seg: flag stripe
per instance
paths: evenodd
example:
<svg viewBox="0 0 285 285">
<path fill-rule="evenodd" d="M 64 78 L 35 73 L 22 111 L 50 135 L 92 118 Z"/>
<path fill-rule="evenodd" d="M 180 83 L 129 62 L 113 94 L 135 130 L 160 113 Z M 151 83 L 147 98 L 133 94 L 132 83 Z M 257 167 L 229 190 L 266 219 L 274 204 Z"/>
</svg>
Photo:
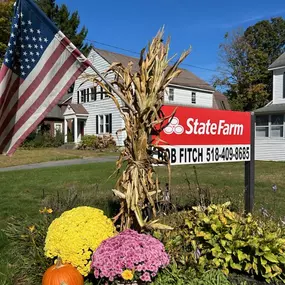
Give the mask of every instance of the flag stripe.
<svg viewBox="0 0 285 285">
<path fill-rule="evenodd" d="M 1 89 L 1 85 L 5 77 L 7 78 L 8 75 L 9 77 L 9 73 L 11 74 L 12 72 L 10 68 L 4 64 L 3 64 L 0 71 L 0 87 Z"/>
<path fill-rule="evenodd" d="M 11 114 L 15 114 L 16 110 L 22 107 L 22 102 L 25 102 L 42 83 L 43 79 L 52 68 L 62 54 L 65 50 L 56 39 L 46 51 L 43 58 L 38 63 L 35 69 L 31 73 L 22 86 L 16 85 L 13 89 L 14 92 L 11 92 L 5 96 L 9 96 L 9 98 L 6 102 L 1 111 L 3 112 L 0 121 L 0 125 L 4 126 L 3 125 L 3 121 L 7 118 L 8 122 L 11 120 Z M 29 78 L 35 78 L 32 82 Z M 19 88 L 20 89 L 16 92 L 15 88 Z M 7 123 L 7 121 L 5 120 L 4 127 Z M 4 130 L 0 129 L 0 133 Z"/>
<path fill-rule="evenodd" d="M 66 72 L 74 63 L 75 59 L 72 54 L 69 53 L 70 56 L 68 58 L 55 75 L 48 83 L 44 90 L 43 91 L 40 95 L 38 95 L 36 100 L 29 108 L 25 108 L 25 111 L 21 117 L 16 121 L 11 120 L 8 125 L 8 126 L 3 133 L 3 136 L 0 141 L 0 152 L 3 151 L 3 150 L 5 146 L 15 134 L 23 125 L 37 110 L 44 102 L 47 98 L 47 95 L 51 94 L 54 89 L 57 89 L 57 85 L 64 76 L 66 76 Z M 55 95 L 58 94 L 57 91 Z M 51 100 L 51 98 L 47 99 Z"/>
<path fill-rule="evenodd" d="M 12 19 L 11 34 L 0 73 L 0 151 L 2 154 L 5 149 L 6 154 L 11 155 L 16 149 L 54 107 L 70 86 L 85 69 L 92 65 L 86 58 L 45 15 L 33 2 L 33 0 L 17 0 L 14 6 L 14 15 Z"/>
<path fill-rule="evenodd" d="M 6 77 L 10 75 L 8 74 L 12 72 L 11 71 L 7 66 L 3 64 L 0 72 L 0 85 L 5 77 L 6 75 Z"/>
<path fill-rule="evenodd" d="M 2 133 L 2 140 L 0 138 L 0 143 L 1 143 L 4 138 L 14 125 L 20 120 L 22 116 L 26 114 L 29 109 L 30 108 L 34 108 L 35 106 L 36 101 L 41 93 L 44 91 L 48 83 L 52 81 L 49 80 L 54 77 L 56 73 L 60 70 L 61 66 L 56 66 L 59 68 L 55 69 L 52 69 L 49 73 L 46 79 L 41 83 L 33 94 L 25 101 L 20 103 L 23 104 L 18 108 L 17 103 L 15 104 L 17 112 L 13 112 L 11 113 L 11 117 L 7 117 L 4 123 L 0 129 L 0 133 Z M 50 95 L 47 92 L 46 96 Z M 64 54 L 63 52 L 62 57 Z"/>
<path fill-rule="evenodd" d="M 6 90 L 10 84 L 11 80 L 12 72 L 9 68 L 7 71 L 7 68 L 5 65 L 3 65 L 1 71 L 3 76 L 2 80 L 0 84 L 0 110 L 1 110 L 2 102 L 4 102 L 5 98 L 5 96 L 4 95 Z M 5 68 L 6 70 L 4 70 Z M 0 112 L 1 115 L 1 111 Z"/>
<path fill-rule="evenodd" d="M 35 122 L 31 124 L 27 122 L 28 129 L 22 129 L 20 133 L 18 139 L 17 137 L 13 138 L 11 142 L 7 144 L 4 151 L 7 152 L 7 155 L 11 155 L 21 144 L 25 139 L 37 126 L 44 118 L 47 113 L 50 112 L 57 102 L 67 90 L 77 77 L 82 73 L 82 69 L 80 67 L 70 78 L 70 79 L 65 85 L 59 94 L 40 116 L 37 118 Z"/>
<path fill-rule="evenodd" d="M 5 115 L 8 111 L 7 108 L 11 99 L 11 94 L 15 94 L 14 96 L 19 93 L 19 85 L 20 87 L 24 79 L 19 78 L 16 74 L 12 74 L 10 77 L 10 81 L 9 81 L 5 91 L 4 92 L 5 96 L 4 94 L 1 99 L 0 113 L 2 114 L 0 119 L 0 123 L 1 125 L 5 117 Z M 4 111 L 6 111 L 7 109 L 7 112 Z M 0 132 L 1 134 L 1 129 Z"/>
</svg>

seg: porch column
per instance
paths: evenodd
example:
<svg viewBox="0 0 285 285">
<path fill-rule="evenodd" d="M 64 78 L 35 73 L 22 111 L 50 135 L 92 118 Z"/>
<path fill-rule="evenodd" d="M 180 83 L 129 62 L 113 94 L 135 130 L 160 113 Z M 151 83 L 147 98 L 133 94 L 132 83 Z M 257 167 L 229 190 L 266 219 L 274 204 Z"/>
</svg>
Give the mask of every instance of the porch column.
<svg viewBox="0 0 285 285">
<path fill-rule="evenodd" d="M 68 139 L 67 131 L 68 127 L 67 129 L 67 119 L 64 119 L 64 143 L 67 143 L 67 137 Z"/>
<path fill-rule="evenodd" d="M 78 141 L 78 120 L 76 116 L 75 115 L 74 122 L 74 143 L 77 143 Z"/>
</svg>

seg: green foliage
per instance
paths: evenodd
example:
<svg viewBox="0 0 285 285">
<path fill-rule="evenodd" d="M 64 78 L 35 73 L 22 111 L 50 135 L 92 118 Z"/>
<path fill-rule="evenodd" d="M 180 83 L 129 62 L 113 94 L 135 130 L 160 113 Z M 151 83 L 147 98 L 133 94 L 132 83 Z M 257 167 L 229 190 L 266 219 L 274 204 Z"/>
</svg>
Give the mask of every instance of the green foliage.
<svg viewBox="0 0 285 285">
<path fill-rule="evenodd" d="M 193 207 L 193 210 L 179 214 L 178 221 L 183 221 L 175 230 L 164 234 L 156 233 L 156 236 L 162 238 L 169 253 L 176 261 L 186 266 L 192 266 L 200 272 L 211 269 L 221 269 L 226 275 L 230 272 L 239 272 L 248 274 L 264 279 L 268 282 L 277 279 L 284 279 L 285 261 L 284 255 L 285 247 L 285 241 L 284 234 L 280 228 L 271 222 L 264 222 L 254 219 L 250 214 L 246 216 L 242 216 L 228 209 L 230 203 L 226 203 L 222 205 L 211 205 L 206 208 L 198 207 Z"/>
<path fill-rule="evenodd" d="M 41 284 L 41 281 L 43 274 L 53 263 L 52 259 L 44 257 L 44 248 L 45 240 L 48 228 L 52 221 L 64 212 L 80 205 L 90 205 L 95 202 L 90 197 L 86 197 L 82 194 L 78 194 L 74 189 L 70 189 L 67 193 L 61 194 L 57 191 L 57 195 L 47 196 L 43 192 L 42 209 L 37 217 L 33 219 L 27 216 L 19 216 L 10 218 L 6 228 L 2 231 L 0 231 L 0 239 L 2 234 L 7 240 L 6 247 L 8 247 L 9 253 L 9 269 L 6 274 L 7 283 L 3 283 L 3 285 L 20 285 Z M 100 281 L 94 279 L 94 275 L 91 274 L 85 278 L 85 284 L 100 284 Z M 52 213 L 49 212 L 49 209 L 53 209 Z M 115 209 L 118 210 L 118 204 Z"/>
<path fill-rule="evenodd" d="M 233 284 L 227 278 L 222 271 L 218 270 L 210 270 L 206 271 L 201 274 L 197 274 L 197 273 L 193 268 L 179 267 L 174 263 L 167 268 L 160 272 L 152 284 L 155 285 L 170 285 L 174 284 L 179 285 L 229 285 Z M 241 285 L 248 285 L 245 281 L 244 283 L 238 283 Z"/>
<path fill-rule="evenodd" d="M 90 49 L 89 45 L 83 43 L 88 31 L 84 25 L 78 33 L 78 31 L 80 20 L 79 16 L 77 11 L 70 13 L 67 6 L 64 3 L 60 6 L 57 5 L 55 0 L 36 0 L 35 2 L 56 25 L 71 41 L 74 45 L 86 55 L 87 55 Z"/>
<path fill-rule="evenodd" d="M 43 247 L 48 227 L 54 217 L 53 214 L 44 213 L 38 221 L 33 223 L 29 218 L 25 217 L 22 219 L 12 217 L 9 222 L 7 228 L 3 231 L 9 240 L 10 255 L 13 256 L 9 273 L 10 274 L 9 279 L 12 284 L 24 285 L 25 284 L 41 284 L 41 279 L 43 274 L 48 267 L 52 265 L 52 260 L 45 258 Z"/>
<path fill-rule="evenodd" d="M 84 135 L 81 140 L 79 148 L 81 149 L 85 149 L 89 148 L 92 149 L 96 147 L 94 146 L 98 144 L 98 137 L 94 135 Z"/>
<path fill-rule="evenodd" d="M 10 20 L 12 16 L 13 10 L 13 6 L 14 0 L 9 0 L 11 1 L 5 2 L 0 1 L 0 28 L 1 26 L 0 33 L 0 65 L 1 67 L 2 63 L 6 50 L 10 35 L 10 28 L 11 30 L 10 24 Z"/>
<path fill-rule="evenodd" d="M 272 85 L 273 83 L 272 72 L 268 70 L 268 66 L 284 52 L 285 40 L 285 20 L 280 17 L 261 21 L 252 26 L 248 27 L 245 31 L 236 31 L 230 34 L 228 32 L 225 36 L 225 41 L 220 46 L 220 54 L 221 60 L 220 75 L 215 78 L 215 86 L 219 86 L 227 90 L 227 94 L 230 100 L 233 109 L 249 111 L 263 106 L 272 99 Z"/>
<path fill-rule="evenodd" d="M 20 147 L 28 149 L 33 148 L 53 147 L 58 147 L 62 145 L 64 142 L 64 138 L 62 133 L 61 132 L 57 132 L 55 136 L 51 136 L 49 132 L 37 132 L 39 133 L 33 132 L 27 138 Z"/>
<path fill-rule="evenodd" d="M 116 144 L 113 137 L 110 135 L 97 136 L 93 135 L 86 135 L 82 137 L 80 144 L 78 148 L 81 149 L 90 149 L 94 150 L 99 149 L 104 149 L 114 147 L 116 146 Z"/>
</svg>

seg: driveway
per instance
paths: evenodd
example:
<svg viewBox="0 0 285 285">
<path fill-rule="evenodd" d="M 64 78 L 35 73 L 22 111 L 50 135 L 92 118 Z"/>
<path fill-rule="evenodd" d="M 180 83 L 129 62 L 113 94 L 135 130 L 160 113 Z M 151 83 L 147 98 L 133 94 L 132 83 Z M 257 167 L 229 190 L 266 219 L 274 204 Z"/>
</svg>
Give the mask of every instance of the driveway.
<svg viewBox="0 0 285 285">
<path fill-rule="evenodd" d="M 43 168 L 52 167 L 65 166 L 76 165 L 94 163 L 98 163 L 114 161 L 118 159 L 118 156 L 107 156 L 105 157 L 91 157 L 80 159 L 74 159 L 66 160 L 54 161 L 46 162 L 31 164 L 15 166 L 8 167 L 4 168 L 0 168 L 0 172 L 14 171 L 17 170 L 25 170 Z"/>
</svg>

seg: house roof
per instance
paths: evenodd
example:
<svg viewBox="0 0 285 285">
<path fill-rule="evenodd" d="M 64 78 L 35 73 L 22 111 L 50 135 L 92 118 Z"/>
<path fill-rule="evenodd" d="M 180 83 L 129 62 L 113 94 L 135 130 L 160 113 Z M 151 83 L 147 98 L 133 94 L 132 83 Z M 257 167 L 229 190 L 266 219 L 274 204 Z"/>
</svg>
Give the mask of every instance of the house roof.
<svg viewBox="0 0 285 285">
<path fill-rule="evenodd" d="M 182 71 L 180 75 L 172 80 L 170 84 L 189 87 L 207 90 L 213 92 L 214 88 L 191 72 L 185 69 L 180 68 Z M 139 59 L 134 57 L 127 56 L 125 55 L 112 52 L 95 48 L 93 49 L 110 64 L 114 62 L 119 62 L 123 64 L 123 66 L 127 66 L 130 61 L 133 62 L 133 70 L 136 72 L 140 71 L 139 70 Z"/>
<path fill-rule="evenodd" d="M 268 69 L 270 70 L 273 69 L 285 67 L 285 53 L 284 53 L 278 57 L 269 67 Z"/>
<path fill-rule="evenodd" d="M 254 110 L 254 113 L 257 114 L 264 114 L 281 113 L 285 113 L 285 104 L 272 104 L 268 105 L 264 107 Z"/>
<path fill-rule="evenodd" d="M 72 93 L 68 93 L 64 94 L 62 98 L 59 100 L 58 104 L 62 104 L 69 100 L 71 97 L 72 99 Z"/>
<path fill-rule="evenodd" d="M 73 110 L 75 113 L 76 114 L 84 114 L 88 115 L 89 114 L 88 112 L 83 105 L 79 104 L 70 104 L 67 106 L 70 106 Z"/>
<path fill-rule="evenodd" d="M 55 105 L 53 109 L 44 117 L 47 118 L 52 118 L 59 119 L 63 119 L 63 116 L 61 108 L 57 105 Z"/>
<path fill-rule="evenodd" d="M 68 93 L 67 93 L 63 95 L 63 96 L 60 100 L 57 105 L 55 105 L 53 109 L 45 116 L 45 118 L 62 119 L 63 119 L 63 113 L 59 105 L 63 104 L 64 103 L 71 98 L 72 98 L 72 94 Z"/>
<path fill-rule="evenodd" d="M 229 104 L 228 99 L 225 95 L 218 91 L 215 91 L 213 95 L 213 101 L 214 99 L 213 106 L 216 109 L 226 110 L 230 110 L 231 109 Z"/>
</svg>

